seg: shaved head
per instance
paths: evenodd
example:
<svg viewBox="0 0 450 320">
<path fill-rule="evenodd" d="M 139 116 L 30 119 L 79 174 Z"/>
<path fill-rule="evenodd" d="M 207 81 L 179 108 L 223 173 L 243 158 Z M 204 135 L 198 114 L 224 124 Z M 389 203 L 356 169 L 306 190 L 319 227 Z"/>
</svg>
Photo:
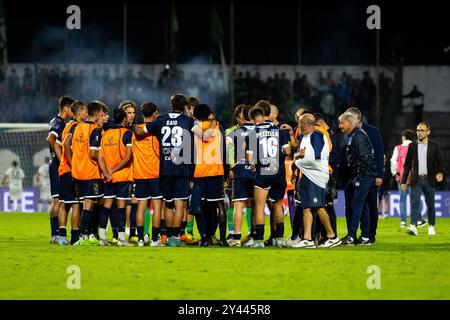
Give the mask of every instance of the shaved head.
<svg viewBox="0 0 450 320">
<path fill-rule="evenodd" d="M 315 130 L 315 118 L 312 114 L 308 113 L 307 114 L 303 114 L 299 119 L 299 121 L 300 131 L 303 133 L 301 134 L 307 135 L 311 133 Z"/>
<path fill-rule="evenodd" d="M 313 115 L 309 113 L 305 113 L 307 114 L 303 114 L 300 118 L 299 121 L 308 125 L 315 125 L 315 119 L 314 115 Z"/>
</svg>

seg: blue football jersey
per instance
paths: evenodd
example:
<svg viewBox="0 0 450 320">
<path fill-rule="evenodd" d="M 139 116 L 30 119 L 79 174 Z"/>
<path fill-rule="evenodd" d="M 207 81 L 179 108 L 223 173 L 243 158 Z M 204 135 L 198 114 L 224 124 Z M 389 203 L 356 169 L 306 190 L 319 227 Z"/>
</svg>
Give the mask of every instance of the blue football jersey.
<svg viewBox="0 0 450 320">
<path fill-rule="evenodd" d="M 233 174 L 235 178 L 254 178 L 256 172 L 248 163 L 246 160 L 246 152 L 250 150 L 249 133 L 253 131 L 255 127 L 253 123 L 245 123 L 237 128 L 233 131 L 229 133 L 227 137 L 234 146 L 234 161 L 235 165 L 233 168 Z"/>
<path fill-rule="evenodd" d="M 192 129 L 194 125 L 193 119 L 181 113 L 173 112 L 160 116 L 151 122 L 146 124 L 145 129 L 148 133 L 153 134 L 157 137 L 160 144 L 160 176 L 191 176 L 193 173 L 193 150 L 194 142 Z"/>
<path fill-rule="evenodd" d="M 288 138 L 286 134 L 271 122 L 266 121 L 265 123 L 256 125 L 251 137 L 249 137 L 250 141 L 251 150 L 253 150 L 253 161 L 256 166 L 257 175 L 267 176 L 284 175 L 284 162 L 283 147 L 288 146 Z"/>
<path fill-rule="evenodd" d="M 61 137 L 61 136 L 66 124 L 64 119 L 60 116 L 56 116 L 50 121 L 49 126 L 49 135 L 52 134 L 56 136 L 56 143 L 62 144 Z M 49 147 L 51 156 L 50 165 L 59 165 L 59 162 L 54 152 L 51 147 Z"/>
</svg>

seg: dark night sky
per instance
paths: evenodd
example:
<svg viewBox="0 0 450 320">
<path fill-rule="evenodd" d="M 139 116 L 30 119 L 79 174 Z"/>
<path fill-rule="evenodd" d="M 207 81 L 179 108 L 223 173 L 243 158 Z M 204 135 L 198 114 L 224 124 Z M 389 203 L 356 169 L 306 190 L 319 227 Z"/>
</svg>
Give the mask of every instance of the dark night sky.
<svg viewBox="0 0 450 320">
<path fill-rule="evenodd" d="M 386 63 L 394 47 L 394 38 L 399 37 L 406 64 L 450 64 L 450 54 L 443 54 L 443 48 L 450 45 L 450 34 L 448 30 L 448 14 L 443 1 L 364 1 L 360 0 L 324 1 L 301 0 L 302 54 L 304 64 L 373 64 L 375 60 L 375 32 L 366 29 L 366 7 L 371 4 L 378 4 L 381 8 L 382 23 L 381 38 L 381 52 L 382 60 Z M 64 62 L 65 35 L 71 48 L 68 57 L 70 62 L 122 62 L 122 1 L 42 1 L 4 0 L 6 20 L 9 62 Z M 253 64 L 297 64 L 297 23 L 298 1 L 275 1 L 235 0 L 235 62 Z M 166 48 L 171 1 L 130 1 L 128 3 L 128 29 L 129 63 L 163 63 L 168 61 Z M 211 0 L 175 0 L 179 27 L 178 62 L 187 62 L 203 57 L 208 59 L 211 47 L 210 40 Z M 228 62 L 229 53 L 230 0 L 214 0 L 224 29 L 225 51 Z M 82 12 L 82 30 L 65 32 L 66 9 L 69 4 L 79 4 Z"/>
</svg>

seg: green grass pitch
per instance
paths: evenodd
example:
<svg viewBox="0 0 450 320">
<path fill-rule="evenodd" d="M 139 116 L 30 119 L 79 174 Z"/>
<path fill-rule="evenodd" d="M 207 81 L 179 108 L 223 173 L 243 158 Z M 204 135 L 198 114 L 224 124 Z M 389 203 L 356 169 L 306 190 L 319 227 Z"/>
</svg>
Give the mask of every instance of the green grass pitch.
<svg viewBox="0 0 450 320">
<path fill-rule="evenodd" d="M 330 249 L 295 249 L 210 248 L 188 247 L 177 248 L 99 247 L 74 247 L 49 244 L 49 223 L 48 214 L 0 213 L 0 299 L 230 299 L 450 299 L 450 219 L 438 219 L 436 227 L 437 236 L 428 237 L 426 227 L 419 229 L 419 237 L 408 236 L 399 226 L 399 220 L 391 218 L 379 221 L 377 245 L 365 247 L 338 247 Z M 69 276 L 66 269 L 73 264 L 79 266 L 81 273 L 81 289 L 67 289 L 66 282 Z M 367 272 L 368 267 L 373 265 L 380 267 L 380 289 L 368 289 L 367 282 L 372 273 Z M 345 219 L 338 219 L 339 236 L 345 236 Z M 290 233 L 288 220 L 286 220 L 286 235 Z"/>
</svg>

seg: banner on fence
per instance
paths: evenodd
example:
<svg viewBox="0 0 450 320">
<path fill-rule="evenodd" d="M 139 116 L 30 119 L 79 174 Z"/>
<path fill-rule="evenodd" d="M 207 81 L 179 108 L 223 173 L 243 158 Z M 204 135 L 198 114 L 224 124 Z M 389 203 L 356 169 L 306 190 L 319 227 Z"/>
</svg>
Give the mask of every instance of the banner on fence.
<svg viewBox="0 0 450 320">
<path fill-rule="evenodd" d="M 28 187 L 23 189 L 21 205 L 21 211 L 30 213 L 38 211 L 39 195 L 39 188 L 35 187 Z M 435 199 L 435 208 L 437 217 L 450 217 L 450 192 L 436 192 Z M 388 211 L 389 217 L 400 217 L 400 198 L 397 191 L 391 191 L 388 197 L 388 206 L 387 210 L 383 207 L 383 212 Z M 345 217 L 345 200 L 343 190 L 338 190 L 338 198 L 334 204 L 335 211 L 338 217 Z M 9 212 L 11 211 L 9 199 L 9 192 L 7 188 L 0 188 L 0 211 L 5 212 Z M 424 196 L 422 194 L 421 199 L 421 204 L 420 211 L 422 216 L 426 216 L 427 212 L 427 209 Z M 410 206 L 409 195 L 407 198 L 407 216 L 410 216 Z M 284 202 L 285 210 L 285 214 L 289 214 L 288 212 L 287 199 L 285 198 Z M 266 207 L 266 215 L 270 214 Z M 13 203 L 13 210 L 16 206 L 16 203 Z"/>
</svg>

